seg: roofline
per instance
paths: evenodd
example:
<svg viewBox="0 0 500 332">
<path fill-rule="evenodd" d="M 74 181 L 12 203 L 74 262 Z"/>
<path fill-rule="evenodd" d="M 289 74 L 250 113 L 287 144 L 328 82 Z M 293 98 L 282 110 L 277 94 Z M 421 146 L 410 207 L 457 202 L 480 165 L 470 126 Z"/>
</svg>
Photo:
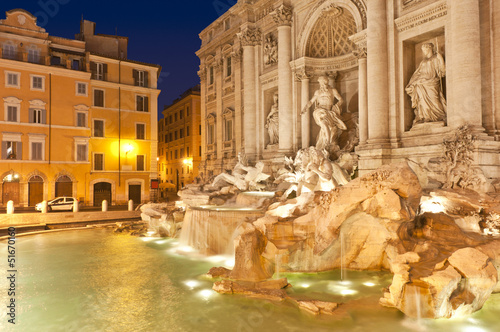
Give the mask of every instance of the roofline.
<svg viewBox="0 0 500 332">
<path fill-rule="evenodd" d="M 6 11 L 6 14 L 10 14 L 12 12 L 20 11 L 28 15 L 32 18 L 36 20 L 38 18 L 31 13 L 24 9 L 20 8 L 14 8 L 16 9 L 12 9 L 8 11 Z"/>
</svg>

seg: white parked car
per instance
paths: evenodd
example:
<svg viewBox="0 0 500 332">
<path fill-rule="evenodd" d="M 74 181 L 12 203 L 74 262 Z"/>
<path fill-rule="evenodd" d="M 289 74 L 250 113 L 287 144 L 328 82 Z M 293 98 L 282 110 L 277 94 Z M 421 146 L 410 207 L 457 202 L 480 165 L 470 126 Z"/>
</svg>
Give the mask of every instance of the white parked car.
<svg viewBox="0 0 500 332">
<path fill-rule="evenodd" d="M 48 201 L 48 211 L 56 211 L 63 210 L 72 211 L 73 207 L 74 201 L 78 201 L 78 199 L 71 197 L 58 197 L 50 201 Z M 40 211 L 42 210 L 42 203 L 37 203 L 35 206 L 35 210 Z"/>
</svg>

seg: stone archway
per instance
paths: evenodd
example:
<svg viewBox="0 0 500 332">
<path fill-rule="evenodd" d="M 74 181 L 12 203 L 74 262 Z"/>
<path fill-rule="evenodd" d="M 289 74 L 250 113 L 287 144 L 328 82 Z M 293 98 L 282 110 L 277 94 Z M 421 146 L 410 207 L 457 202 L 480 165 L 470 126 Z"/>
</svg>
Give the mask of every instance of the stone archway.
<svg viewBox="0 0 500 332">
<path fill-rule="evenodd" d="M 20 184 L 21 176 L 17 173 L 11 170 L 12 171 L 7 172 L 2 175 L 2 205 L 6 205 L 8 201 L 12 200 L 14 203 L 14 205 L 19 205 L 20 201 Z"/>
</svg>

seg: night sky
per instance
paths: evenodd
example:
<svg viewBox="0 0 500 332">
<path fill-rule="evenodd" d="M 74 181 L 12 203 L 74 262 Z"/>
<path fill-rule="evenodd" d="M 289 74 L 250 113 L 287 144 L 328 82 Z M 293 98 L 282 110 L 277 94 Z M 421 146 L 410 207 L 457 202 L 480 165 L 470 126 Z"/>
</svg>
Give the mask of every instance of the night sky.
<svg viewBox="0 0 500 332">
<path fill-rule="evenodd" d="M 38 23 L 51 35 L 74 39 L 75 34 L 79 33 L 81 18 L 96 22 L 96 33 L 109 34 L 114 35 L 116 30 L 119 36 L 129 37 L 128 50 L 128 58 L 133 60 L 162 65 L 162 71 L 158 86 L 162 91 L 159 97 L 158 107 L 160 115 L 164 105 L 169 105 L 182 93 L 191 87 L 199 83 L 197 72 L 199 68 L 199 60 L 195 54 L 201 44 L 198 34 L 224 12 L 237 2 L 237 0 L 199 0 L 195 1 L 179 0 L 129 1 L 107 0 L 36 0 L 32 1 L 12 0 L 0 0 L 0 19 L 4 19 L 6 11 L 16 8 L 21 8 L 30 12 L 38 18 Z"/>
</svg>

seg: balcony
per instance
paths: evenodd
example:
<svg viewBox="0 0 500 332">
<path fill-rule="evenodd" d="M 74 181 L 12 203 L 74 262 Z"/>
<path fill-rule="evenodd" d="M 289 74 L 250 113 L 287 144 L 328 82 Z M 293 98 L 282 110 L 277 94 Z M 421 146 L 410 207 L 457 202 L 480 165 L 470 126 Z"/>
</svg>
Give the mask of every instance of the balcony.
<svg viewBox="0 0 500 332">
<path fill-rule="evenodd" d="M 72 70 L 83 71 L 87 71 L 86 65 L 84 61 L 79 59 L 72 59 L 64 57 L 58 56 L 52 56 L 46 53 L 22 52 L 7 50 L 0 48 L 0 58 L 5 59 L 23 62 L 36 64 L 48 66 L 54 66 Z"/>
</svg>

